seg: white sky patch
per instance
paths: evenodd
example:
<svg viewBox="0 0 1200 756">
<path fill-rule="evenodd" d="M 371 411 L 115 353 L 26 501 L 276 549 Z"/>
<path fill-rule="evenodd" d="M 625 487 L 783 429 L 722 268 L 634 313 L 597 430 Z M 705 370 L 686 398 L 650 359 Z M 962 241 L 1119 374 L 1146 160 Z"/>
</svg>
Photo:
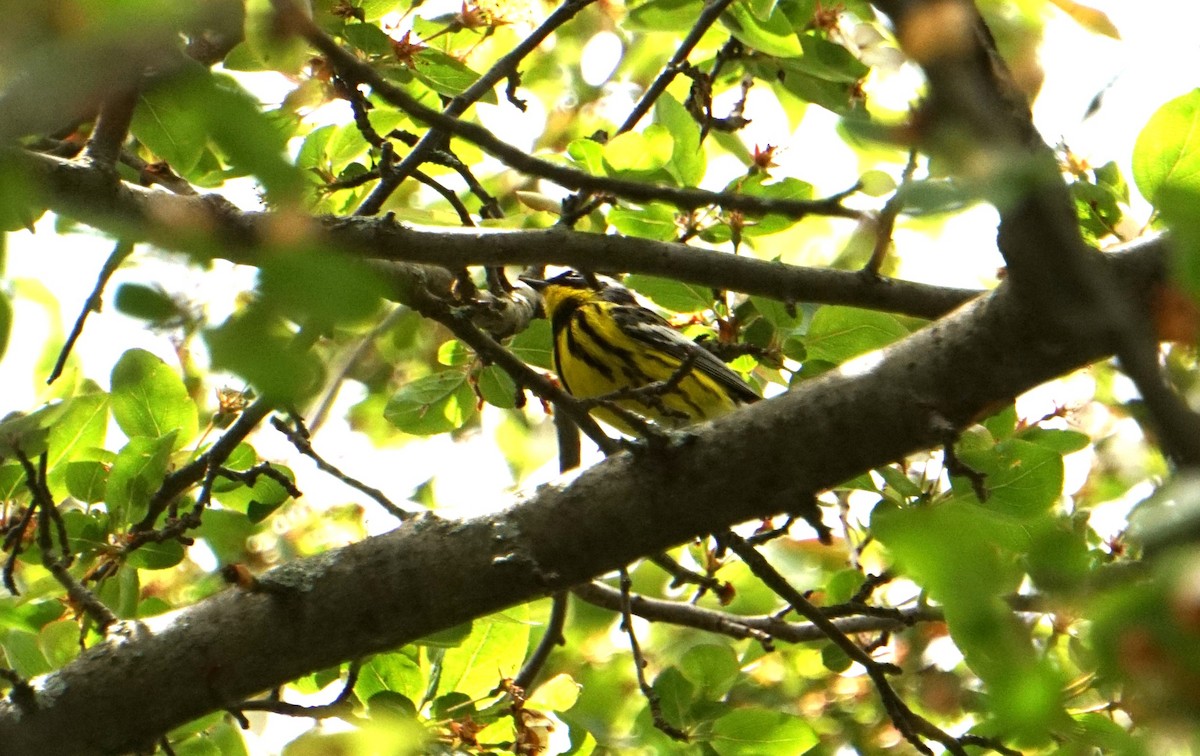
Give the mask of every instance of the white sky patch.
<svg viewBox="0 0 1200 756">
<path fill-rule="evenodd" d="M 610 79 L 621 59 L 624 49 L 621 39 L 611 31 L 603 30 L 592 36 L 584 46 L 580 60 L 581 76 L 586 84 L 593 87 L 599 87 Z"/>
</svg>

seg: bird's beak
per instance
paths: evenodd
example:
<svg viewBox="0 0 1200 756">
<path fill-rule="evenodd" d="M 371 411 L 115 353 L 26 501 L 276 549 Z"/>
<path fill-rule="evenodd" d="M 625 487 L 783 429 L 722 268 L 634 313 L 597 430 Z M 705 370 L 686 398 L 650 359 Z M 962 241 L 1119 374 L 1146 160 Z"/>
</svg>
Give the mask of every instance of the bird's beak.
<svg viewBox="0 0 1200 756">
<path fill-rule="evenodd" d="M 549 283 L 545 280 L 523 276 L 519 276 L 518 279 L 529 286 L 534 290 L 540 292 L 544 290 Z"/>
</svg>

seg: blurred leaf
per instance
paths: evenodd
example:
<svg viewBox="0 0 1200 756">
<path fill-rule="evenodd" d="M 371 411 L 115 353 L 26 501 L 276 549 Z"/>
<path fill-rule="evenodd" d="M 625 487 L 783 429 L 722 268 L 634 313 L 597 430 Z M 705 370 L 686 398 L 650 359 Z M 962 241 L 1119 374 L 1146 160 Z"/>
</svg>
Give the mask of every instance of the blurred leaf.
<svg viewBox="0 0 1200 756">
<path fill-rule="evenodd" d="M 870 69 L 843 46 L 811 34 L 800 34 L 799 39 L 804 55 L 789 61 L 789 66 L 810 76 L 835 83 L 855 84 L 869 73 Z"/>
<path fill-rule="evenodd" d="M 1159 205 L 1162 188 L 1170 185 L 1179 190 L 1200 191 L 1200 89 L 1195 89 L 1166 103 L 1152 115 L 1139 135 L 1134 147 L 1132 164 L 1134 181 L 1142 195 L 1155 205 Z"/>
<path fill-rule="evenodd" d="M 0 359 L 2 359 L 7 350 L 8 343 L 11 335 L 13 319 L 13 310 L 11 300 L 7 294 L 0 290 Z M 0 209 L 0 215 L 4 212 Z"/>
<path fill-rule="evenodd" d="M 1114 39 L 1121 39 L 1119 32 L 1116 27 L 1105 13 L 1093 7 L 1071 0 L 1049 0 L 1056 6 L 1062 10 L 1086 30 L 1093 33 L 1108 36 Z"/>
<path fill-rule="evenodd" d="M 563 712 L 572 708 L 579 698 L 581 686 L 569 674 L 561 673 L 544 682 L 539 683 L 528 698 L 529 705 L 539 710 L 558 712 Z"/>
<path fill-rule="evenodd" d="M 172 297 L 159 287 L 124 282 L 117 290 L 114 301 L 117 310 L 128 316 L 158 324 L 167 324 L 180 318 L 183 313 L 179 304 Z"/>
<path fill-rule="evenodd" d="M 740 708 L 722 717 L 713 724 L 709 744 L 719 756 L 792 756 L 805 753 L 817 745 L 819 739 L 809 724 L 802 719 L 780 711 L 752 708 Z"/>
<path fill-rule="evenodd" d="M 686 651 L 680 659 L 679 668 L 682 674 L 696 686 L 698 694 L 717 701 L 726 694 L 738 676 L 740 666 L 737 657 L 732 648 L 723 644 L 706 643 L 694 646 Z"/>
<path fill-rule="evenodd" d="M 798 57 L 804 54 L 804 50 L 786 15 L 779 8 L 766 19 L 757 19 L 744 2 L 733 2 L 721 17 L 722 24 L 740 41 L 749 47 L 771 56 L 790 58 Z"/>
<path fill-rule="evenodd" d="M 222 509 L 210 509 L 204 513 L 201 525 L 196 531 L 196 536 L 206 542 L 221 565 L 244 562 L 248 555 L 246 541 L 255 531 L 254 525 L 245 513 Z"/>
<path fill-rule="evenodd" d="M 295 321 L 323 326 L 362 322 L 378 313 L 384 289 L 378 277 L 365 265 L 351 257 L 311 251 L 274 256 L 261 264 L 259 285 L 263 304 L 273 308 Z"/>
<path fill-rule="evenodd" d="M 299 171 L 284 158 L 286 136 L 260 109 L 254 98 L 229 76 L 215 74 L 198 63 L 182 65 L 173 75 L 163 77 L 142 93 L 131 127 L 132 133 L 156 155 L 185 177 L 198 178 L 202 159 L 210 143 L 220 148 L 235 172 L 255 175 L 261 182 L 271 202 L 286 203 L 299 199 L 305 180 Z"/>
<path fill-rule="evenodd" d="M 630 10 L 627 19 L 627 25 L 630 29 L 643 31 L 686 32 L 694 25 L 695 19 L 705 6 L 702 0 L 650 0 L 637 5 Z"/>
<path fill-rule="evenodd" d="M 153 354 L 138 348 L 124 353 L 113 368 L 111 376 L 111 404 L 114 419 L 127 436 L 157 438 L 172 433 L 180 447 L 191 441 L 198 431 L 197 409 L 179 375 Z"/>
<path fill-rule="evenodd" d="M 227 370 L 248 381 L 260 395 L 270 397 L 282 404 L 294 403 L 320 387 L 321 364 L 311 352 L 298 352 L 294 346 L 293 334 L 279 317 L 260 306 L 252 306 L 232 316 L 222 325 L 205 331 L 204 338 L 207 343 L 214 369 Z"/>
</svg>

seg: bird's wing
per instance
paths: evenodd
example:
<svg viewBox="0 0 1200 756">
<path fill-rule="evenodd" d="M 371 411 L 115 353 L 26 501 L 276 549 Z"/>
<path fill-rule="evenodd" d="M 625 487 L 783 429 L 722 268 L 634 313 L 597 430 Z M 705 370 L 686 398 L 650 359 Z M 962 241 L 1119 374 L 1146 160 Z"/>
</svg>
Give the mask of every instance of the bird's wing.
<svg viewBox="0 0 1200 756">
<path fill-rule="evenodd" d="M 637 305 L 619 305 L 612 308 L 612 315 L 618 326 L 627 334 L 678 360 L 693 359 L 693 369 L 713 379 L 721 386 L 738 402 L 749 403 L 761 398 L 737 373 L 707 349 L 681 334 L 664 319 L 650 310 Z"/>
</svg>

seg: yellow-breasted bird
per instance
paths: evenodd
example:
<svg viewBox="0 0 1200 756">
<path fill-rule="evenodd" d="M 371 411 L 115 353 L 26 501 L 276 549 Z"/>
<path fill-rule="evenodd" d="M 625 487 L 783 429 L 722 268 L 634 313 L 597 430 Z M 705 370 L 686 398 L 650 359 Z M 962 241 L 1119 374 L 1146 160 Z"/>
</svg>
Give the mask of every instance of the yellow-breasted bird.
<svg viewBox="0 0 1200 756">
<path fill-rule="evenodd" d="M 522 279 L 542 294 L 546 315 L 552 326 L 555 368 L 566 391 L 579 399 L 604 397 L 657 384 L 660 388 L 630 397 L 613 397 L 614 404 L 643 417 L 674 427 L 712 418 L 761 398 L 741 377 L 707 349 L 678 332 L 662 317 L 639 304 L 630 291 L 622 286 L 600 282 L 597 289 L 579 272 L 569 271 L 548 280 Z M 602 407 L 596 410 L 597 416 L 624 431 L 631 432 L 630 425 Z"/>
</svg>

